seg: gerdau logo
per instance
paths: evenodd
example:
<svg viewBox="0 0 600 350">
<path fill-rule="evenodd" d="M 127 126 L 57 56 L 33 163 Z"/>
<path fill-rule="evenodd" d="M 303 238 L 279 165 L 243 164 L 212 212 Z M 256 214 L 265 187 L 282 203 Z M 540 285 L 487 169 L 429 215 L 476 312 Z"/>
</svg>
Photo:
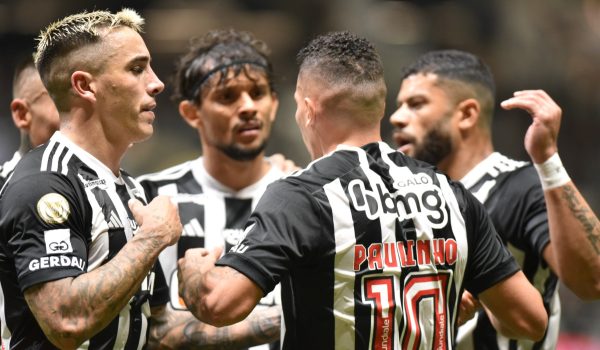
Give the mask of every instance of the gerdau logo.
<svg viewBox="0 0 600 350">
<path fill-rule="evenodd" d="M 365 212 L 368 218 L 372 220 L 376 219 L 384 214 L 396 214 L 399 221 L 410 220 L 422 214 L 431 225 L 432 228 L 441 229 L 447 224 L 448 218 L 445 201 L 440 188 L 433 184 L 432 178 L 425 174 L 421 173 L 416 175 L 411 179 L 398 181 L 393 185 L 397 190 L 391 194 L 382 183 L 376 183 L 374 191 L 367 189 L 364 182 L 359 179 L 355 179 L 350 182 L 348 188 L 353 206 L 358 210 Z"/>
</svg>

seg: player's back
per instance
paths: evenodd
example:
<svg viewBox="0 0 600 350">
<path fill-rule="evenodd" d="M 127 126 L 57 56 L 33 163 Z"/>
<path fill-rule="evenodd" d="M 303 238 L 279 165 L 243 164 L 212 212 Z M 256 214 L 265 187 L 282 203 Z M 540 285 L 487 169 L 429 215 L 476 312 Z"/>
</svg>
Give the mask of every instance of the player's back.
<svg viewBox="0 0 600 350">
<path fill-rule="evenodd" d="M 495 235 L 483 208 L 461 185 L 452 182 L 430 165 L 411 159 L 381 143 L 372 143 L 361 148 L 341 146 L 333 153 L 315 161 L 305 169 L 274 184 L 265 195 L 266 205 L 270 200 L 270 193 L 289 191 L 291 202 L 295 191 L 310 199 L 312 210 L 287 215 L 288 226 L 319 233 L 298 234 L 294 243 L 301 255 L 289 268 L 289 274 L 282 278 L 282 293 L 285 321 L 284 348 L 391 349 L 452 347 L 456 314 L 462 288 L 466 287 L 476 294 L 516 271 L 516 266 L 498 240 L 493 244 L 481 244 Z"/>
</svg>

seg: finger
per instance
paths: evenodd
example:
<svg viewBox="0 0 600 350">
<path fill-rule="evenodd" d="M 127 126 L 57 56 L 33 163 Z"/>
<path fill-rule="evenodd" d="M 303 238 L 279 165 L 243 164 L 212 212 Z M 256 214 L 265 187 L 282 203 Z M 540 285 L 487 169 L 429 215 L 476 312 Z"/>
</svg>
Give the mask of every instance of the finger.
<svg viewBox="0 0 600 350">
<path fill-rule="evenodd" d="M 128 201 L 128 205 L 133 215 L 135 220 L 138 224 L 138 225 L 142 225 L 143 223 L 143 215 L 142 211 L 144 207 L 144 205 L 138 200 L 134 198 L 132 198 Z"/>
<path fill-rule="evenodd" d="M 212 250 L 212 254 L 216 262 L 216 260 L 222 255 L 224 248 L 223 246 L 218 246 Z"/>
</svg>

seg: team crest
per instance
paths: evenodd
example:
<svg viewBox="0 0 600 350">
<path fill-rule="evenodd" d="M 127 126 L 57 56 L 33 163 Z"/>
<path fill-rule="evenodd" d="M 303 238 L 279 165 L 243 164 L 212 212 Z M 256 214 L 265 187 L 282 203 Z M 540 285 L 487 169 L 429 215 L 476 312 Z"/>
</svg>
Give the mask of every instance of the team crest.
<svg viewBox="0 0 600 350">
<path fill-rule="evenodd" d="M 38 214 L 42 220 L 48 224 L 60 224 L 66 221 L 70 214 L 70 209 L 69 204 L 65 197 L 57 193 L 50 193 L 45 195 L 38 201 L 37 206 L 37 210 Z"/>
</svg>

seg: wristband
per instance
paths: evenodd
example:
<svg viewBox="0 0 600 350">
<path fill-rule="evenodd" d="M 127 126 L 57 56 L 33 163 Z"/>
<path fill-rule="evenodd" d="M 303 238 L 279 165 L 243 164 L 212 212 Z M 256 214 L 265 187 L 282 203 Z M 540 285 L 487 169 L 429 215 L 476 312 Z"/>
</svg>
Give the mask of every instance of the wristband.
<svg viewBox="0 0 600 350">
<path fill-rule="evenodd" d="M 542 187 L 545 190 L 556 188 L 564 185 L 571 180 L 566 170 L 563 165 L 558 153 L 554 153 L 550 158 L 543 163 L 539 164 L 534 164 L 534 166 L 537 171 L 541 181 Z"/>
</svg>

